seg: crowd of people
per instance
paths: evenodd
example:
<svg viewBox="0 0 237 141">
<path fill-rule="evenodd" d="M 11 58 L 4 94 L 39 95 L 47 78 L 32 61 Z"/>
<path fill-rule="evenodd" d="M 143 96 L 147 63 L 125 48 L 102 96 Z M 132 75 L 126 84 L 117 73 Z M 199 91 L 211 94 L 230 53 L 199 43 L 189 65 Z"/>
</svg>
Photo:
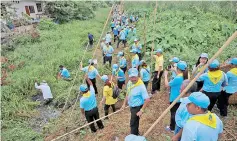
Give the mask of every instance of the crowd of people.
<svg viewBox="0 0 237 141">
<path fill-rule="evenodd" d="M 189 75 L 188 66 L 187 62 L 176 57 L 169 59 L 170 64 L 167 68 L 163 66 L 165 61 L 163 54 L 163 50 L 160 48 L 154 51 L 153 60 L 155 64 L 154 72 L 151 72 L 151 68 L 142 56 L 142 46 L 136 37 L 131 47 L 131 60 L 129 61 L 125 58 L 125 53 L 122 49 L 117 55 L 117 64 L 112 64 L 114 53 L 114 44 L 118 49 L 121 41 L 125 48 L 127 43 L 126 40 L 129 33 L 136 33 L 135 23 L 139 20 L 137 16 L 130 15 L 129 19 L 125 13 L 119 13 L 118 9 L 114 9 L 111 24 L 111 31 L 108 31 L 101 43 L 101 48 L 104 65 L 108 62 L 112 69 L 111 78 L 108 73 L 101 76 L 96 68 L 91 58 L 85 68 L 81 62 L 79 69 L 85 73 L 86 84 L 80 85 L 79 89 L 82 94 L 80 102 L 81 113 L 88 123 L 98 119 L 97 124 L 99 129 L 105 128 L 101 120 L 99 120 L 99 115 L 96 97 L 98 93 L 95 79 L 100 78 L 104 84 L 103 91 L 103 97 L 99 104 L 104 106 L 104 112 L 106 117 L 109 112 L 109 108 L 112 107 L 113 112 L 117 111 L 115 107 L 118 97 L 114 96 L 114 91 L 116 87 L 126 90 L 126 97 L 122 109 L 129 105 L 131 114 L 130 121 L 130 131 L 131 135 L 124 140 L 129 140 L 135 136 L 139 139 L 139 121 L 141 117 L 145 112 L 151 98 L 161 90 L 161 79 L 164 78 L 164 85 L 169 91 L 169 100 L 170 104 L 177 98 L 186 86 L 190 83 L 190 79 L 197 75 L 208 61 L 208 53 L 201 53 L 193 67 L 191 75 Z M 220 111 L 220 115 L 225 118 L 227 117 L 228 102 L 229 96 L 237 92 L 237 58 L 233 58 L 230 62 L 231 70 L 226 73 L 220 70 L 220 63 L 216 59 L 209 64 L 208 67 L 188 91 L 185 96 L 178 101 L 170 110 L 170 125 L 164 128 L 168 131 L 174 133 L 172 141 L 189 141 L 193 140 L 200 141 L 217 141 L 220 137 L 223 131 L 223 123 L 217 115 L 211 112 L 216 103 Z M 67 79 L 71 76 L 68 71 L 64 66 L 60 65 L 60 77 Z M 89 125 L 92 132 L 97 132 L 94 123 Z M 43 90 L 47 85 L 39 86 L 35 82 L 35 87 Z M 151 93 L 148 95 L 149 83 L 151 83 Z M 51 91 L 45 98 L 52 98 Z M 88 34 L 89 40 L 92 41 L 93 35 Z M 126 72 L 128 75 L 129 81 L 126 84 Z"/>
</svg>

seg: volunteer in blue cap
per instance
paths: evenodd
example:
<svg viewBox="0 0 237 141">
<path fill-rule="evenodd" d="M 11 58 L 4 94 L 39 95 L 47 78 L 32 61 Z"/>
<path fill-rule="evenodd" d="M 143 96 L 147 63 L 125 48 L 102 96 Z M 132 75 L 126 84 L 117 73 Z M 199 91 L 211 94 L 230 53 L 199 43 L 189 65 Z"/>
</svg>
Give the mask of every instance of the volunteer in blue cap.
<svg viewBox="0 0 237 141">
<path fill-rule="evenodd" d="M 119 31 L 118 30 L 118 26 L 115 26 L 113 30 L 114 38 L 114 43 L 115 43 L 117 38 L 118 38 Z"/>
<path fill-rule="evenodd" d="M 88 62 L 88 66 L 87 66 L 83 68 L 83 65 L 81 61 L 80 66 L 80 70 L 81 70 L 86 73 L 87 73 L 88 77 L 92 83 L 95 90 L 95 94 L 99 94 L 98 93 L 96 85 L 96 77 L 98 76 L 100 79 L 100 76 L 97 69 L 94 67 L 94 63 L 92 59 L 91 58 Z M 87 83 L 88 88 L 89 87 L 89 83 Z"/>
<path fill-rule="evenodd" d="M 233 58 L 229 63 L 231 68 L 226 74 L 228 81 L 228 85 L 224 87 L 223 92 L 222 90 L 221 94 L 218 98 L 219 107 L 220 113 L 221 116 L 225 117 L 227 116 L 227 112 L 229 97 L 230 96 L 235 93 L 237 92 L 237 58 Z"/>
<path fill-rule="evenodd" d="M 139 60 L 143 59 L 142 58 L 141 53 L 142 49 L 142 45 L 140 44 L 138 39 L 134 39 L 134 44 L 132 45 L 132 49 L 134 49 L 138 52 L 136 52 L 139 57 Z"/>
<path fill-rule="evenodd" d="M 130 52 L 132 53 L 132 61 L 131 59 L 132 68 L 137 68 L 139 71 L 139 56 L 135 53 L 137 52 L 136 49 L 132 49 Z"/>
<path fill-rule="evenodd" d="M 127 69 L 127 61 L 124 55 L 124 52 L 119 52 L 117 56 L 118 58 L 119 56 L 119 66 L 124 72 L 125 73 Z"/>
<path fill-rule="evenodd" d="M 169 88 L 170 86 L 170 92 L 169 99 L 170 105 L 180 94 L 181 86 L 184 80 L 188 79 L 187 66 L 186 62 L 182 61 L 179 61 L 177 64 L 177 75 L 174 79 L 169 82 L 168 81 L 168 73 L 167 69 L 164 73 L 165 81 L 165 87 Z M 171 114 L 170 119 L 170 126 L 167 126 L 166 129 L 168 131 L 174 132 L 175 128 L 175 117 L 176 111 L 178 108 L 180 104 L 180 102 L 179 100 L 170 110 Z"/>
<path fill-rule="evenodd" d="M 119 40 L 117 44 L 117 48 L 118 48 L 120 43 L 121 41 L 124 45 L 124 49 L 126 46 L 126 34 L 124 28 L 120 31 L 120 32 L 118 36 L 119 38 Z"/>
<path fill-rule="evenodd" d="M 105 56 L 104 61 L 103 63 L 105 64 L 108 60 L 110 67 L 112 62 L 112 57 L 114 50 L 112 46 L 107 42 L 106 43 L 106 48 L 105 46 L 103 50 L 104 54 L 104 58 Z"/>
<path fill-rule="evenodd" d="M 113 18 L 110 24 L 111 26 L 111 32 L 112 30 L 112 33 L 115 26 L 115 22 Z"/>
<path fill-rule="evenodd" d="M 215 59 L 213 62 L 211 62 L 208 68 L 208 72 L 201 75 L 199 78 L 200 81 L 204 81 L 202 82 L 204 83 L 202 88 L 201 91 L 206 94 L 209 98 L 210 100 L 210 104 L 208 108 L 209 111 L 211 111 L 214 106 L 215 105 L 219 95 L 221 94 L 222 87 L 226 86 L 228 84 L 228 80 L 225 73 L 224 72 L 220 70 L 219 65 L 220 65 L 218 60 Z"/>
<path fill-rule="evenodd" d="M 136 68 L 132 68 L 128 70 L 129 80 L 127 84 L 127 92 L 126 97 L 123 104 L 122 109 L 125 108 L 127 101 L 130 108 L 131 116 L 130 122 L 131 134 L 138 135 L 139 133 L 139 122 L 140 118 L 148 104 L 150 100 L 148 93 L 143 82 L 138 76 L 138 71 Z"/>
<path fill-rule="evenodd" d="M 163 59 L 162 49 L 158 49 L 155 51 L 156 55 L 153 55 L 153 57 L 155 60 L 155 70 L 153 79 L 152 84 L 152 90 L 151 94 L 155 94 L 157 92 L 155 91 L 160 91 L 160 86 L 161 78 L 163 73 L 164 57 Z"/>
<path fill-rule="evenodd" d="M 222 122 L 217 115 L 210 112 L 207 109 L 210 103 L 209 99 L 206 95 L 201 92 L 194 92 L 188 97 L 187 108 L 188 112 L 193 115 L 185 124 L 183 129 L 181 141 L 217 141 L 221 135 L 223 131 L 223 124 Z"/>
<path fill-rule="evenodd" d="M 107 43 L 110 45 L 111 45 L 112 37 L 110 33 L 110 32 L 109 30 L 105 36 L 106 42 Z"/>
<path fill-rule="evenodd" d="M 168 60 L 172 63 L 170 64 L 172 65 L 168 66 L 168 70 L 170 70 L 172 75 L 171 76 L 170 80 L 172 80 L 176 77 L 177 73 L 177 63 L 181 60 L 177 57 L 174 57 L 170 60 Z"/>
<path fill-rule="evenodd" d="M 111 81 L 110 82 L 108 77 L 107 75 L 103 75 L 101 78 L 104 83 L 103 93 L 103 97 L 100 103 L 101 107 L 105 102 L 104 108 L 105 114 L 105 116 L 107 116 L 109 112 L 109 109 L 111 106 L 114 113 L 116 111 L 115 106 L 116 101 L 117 103 L 117 98 L 113 98 L 113 89 L 114 85 Z M 109 117 L 105 118 L 108 119 L 108 118 Z"/>
<path fill-rule="evenodd" d="M 89 85 L 89 90 L 87 86 L 87 85 L 84 84 L 80 85 L 80 92 L 82 93 L 82 97 L 80 99 L 80 106 L 82 115 L 84 115 L 88 123 L 89 123 L 95 120 L 99 119 L 99 114 L 97 106 L 96 98 L 95 93 L 95 89 L 94 91 L 93 85 L 89 78 L 86 75 L 86 80 Z M 103 124 L 101 120 L 100 120 L 96 122 L 100 130 L 104 128 Z M 96 132 L 98 130 L 95 127 L 94 123 L 89 125 L 92 132 Z"/>
<path fill-rule="evenodd" d="M 140 73 L 140 78 L 141 78 L 143 82 L 147 89 L 149 83 L 150 77 L 150 68 L 149 68 L 144 60 L 141 60 L 140 63 L 141 68 Z"/>
<path fill-rule="evenodd" d="M 113 64 L 112 76 L 116 78 L 117 80 L 117 84 L 119 89 L 122 89 L 123 85 L 125 85 L 125 81 L 126 79 L 124 71 L 122 69 L 121 70 L 117 64 Z"/>
<path fill-rule="evenodd" d="M 181 103 L 179 107 L 176 112 L 175 117 L 176 126 L 175 127 L 175 134 L 172 138 L 172 141 L 180 141 L 182 133 L 183 127 L 187 121 L 192 115 L 188 112 L 186 105 L 187 105 L 188 97 L 190 94 L 197 91 L 197 83 L 195 82 L 182 98 L 180 100 Z M 181 86 L 181 88 L 180 92 L 181 92 L 188 86 L 191 81 L 187 79 L 188 80 L 184 80 Z"/>
<path fill-rule="evenodd" d="M 200 71 L 208 61 L 208 54 L 206 53 L 202 53 L 199 57 L 197 62 L 196 63 L 193 67 L 192 74 L 193 77 L 195 77 Z M 196 81 L 198 85 L 198 91 L 201 90 L 202 86 L 203 88 L 203 81 L 198 80 Z M 209 69 L 205 69 L 204 73 L 206 73 L 208 70 Z"/>
</svg>

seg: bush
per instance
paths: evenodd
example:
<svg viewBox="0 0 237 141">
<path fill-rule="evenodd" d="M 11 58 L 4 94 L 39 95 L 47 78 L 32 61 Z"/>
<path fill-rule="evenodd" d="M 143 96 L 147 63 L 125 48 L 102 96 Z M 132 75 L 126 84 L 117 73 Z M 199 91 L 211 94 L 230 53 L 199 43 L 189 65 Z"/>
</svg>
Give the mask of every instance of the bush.
<svg viewBox="0 0 237 141">
<path fill-rule="evenodd" d="M 56 24 L 49 19 L 41 19 L 39 24 L 38 27 L 40 30 L 51 30 L 56 28 Z"/>
</svg>

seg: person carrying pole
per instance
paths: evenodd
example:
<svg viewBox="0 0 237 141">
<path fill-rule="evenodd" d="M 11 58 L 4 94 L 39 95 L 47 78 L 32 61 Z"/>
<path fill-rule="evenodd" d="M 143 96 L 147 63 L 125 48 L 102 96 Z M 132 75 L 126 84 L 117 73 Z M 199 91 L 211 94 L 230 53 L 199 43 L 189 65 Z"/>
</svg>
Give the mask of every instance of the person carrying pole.
<svg viewBox="0 0 237 141">
<path fill-rule="evenodd" d="M 122 89 L 123 85 L 125 85 L 125 81 L 126 79 L 124 71 L 122 69 L 121 70 L 117 64 L 113 64 L 113 66 L 112 70 L 113 68 L 112 73 L 112 79 L 114 76 L 117 80 L 117 85 L 119 89 Z"/>
<path fill-rule="evenodd" d="M 137 50 L 136 49 L 132 49 L 130 52 L 132 53 L 132 61 L 131 59 L 132 68 L 135 68 L 139 70 L 139 56 L 137 54 Z"/>
<path fill-rule="evenodd" d="M 101 78 L 102 80 L 105 84 L 104 83 L 103 93 L 103 97 L 100 103 L 101 106 L 101 108 L 104 103 L 106 104 L 104 106 L 105 116 L 107 116 L 109 112 L 109 109 L 111 106 L 114 113 L 116 111 L 115 106 L 116 101 L 117 103 L 117 98 L 113 98 L 113 86 L 114 88 L 113 84 L 114 85 L 111 81 L 110 82 L 108 77 L 107 75 L 103 75 Z M 105 118 L 108 119 L 108 118 L 109 117 Z"/>
<path fill-rule="evenodd" d="M 112 46 L 108 44 L 110 43 L 106 42 L 106 47 L 104 47 L 104 51 L 103 49 L 105 59 L 104 60 L 103 64 L 105 64 L 108 60 L 110 67 L 112 62 L 112 57 L 114 50 Z"/>
<path fill-rule="evenodd" d="M 137 51 L 137 55 L 139 56 L 139 60 L 143 59 L 142 58 L 141 52 L 142 50 L 142 46 L 139 42 L 139 40 L 135 38 L 134 40 L 134 44 L 132 45 L 132 49 L 136 49 Z"/>
<path fill-rule="evenodd" d="M 119 60 L 118 64 L 119 62 L 119 66 L 124 72 L 125 73 L 126 73 L 127 67 L 127 61 L 125 57 L 124 56 L 124 52 L 119 52 L 117 56 L 118 58 L 119 56 Z"/>
<path fill-rule="evenodd" d="M 147 106 L 150 101 L 150 99 L 147 91 L 144 84 L 140 78 L 138 76 L 138 70 L 135 68 L 131 68 L 128 72 L 129 76 L 129 80 L 127 84 L 127 92 L 122 109 L 124 109 L 127 102 L 129 106 L 131 114 L 130 123 L 131 134 L 138 135 L 139 135 L 139 121 Z"/>
<path fill-rule="evenodd" d="M 156 55 L 153 55 L 153 57 L 155 60 L 155 68 L 154 75 L 152 83 L 152 90 L 151 94 L 155 94 L 157 92 L 155 91 L 160 91 L 160 85 L 161 79 L 163 72 L 163 68 L 164 60 L 162 52 L 162 49 L 158 49 L 155 51 Z"/>
<path fill-rule="evenodd" d="M 94 91 L 93 85 L 90 79 L 86 76 L 86 80 L 89 85 L 89 90 L 87 86 L 87 85 L 84 84 L 80 85 L 79 89 L 82 94 L 82 97 L 80 99 L 80 103 L 81 113 L 87 121 L 89 123 L 95 120 L 99 119 L 99 114 L 97 106 L 96 98 L 95 93 L 95 89 Z M 95 123 L 93 123 L 89 125 L 91 132 L 96 132 L 97 130 L 94 124 Z M 104 128 L 104 126 L 101 120 L 100 120 L 96 122 L 100 130 Z"/>
<path fill-rule="evenodd" d="M 147 88 L 149 83 L 150 77 L 150 68 L 149 68 L 144 60 L 141 60 L 140 63 L 141 68 L 140 73 L 140 77 L 142 80 L 146 88 Z"/>
</svg>

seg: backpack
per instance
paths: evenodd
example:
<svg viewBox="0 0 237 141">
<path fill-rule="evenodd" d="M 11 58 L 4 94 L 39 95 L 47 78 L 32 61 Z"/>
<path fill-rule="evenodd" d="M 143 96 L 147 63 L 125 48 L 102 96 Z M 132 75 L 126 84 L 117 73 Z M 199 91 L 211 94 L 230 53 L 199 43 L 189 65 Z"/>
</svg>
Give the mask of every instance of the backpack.
<svg viewBox="0 0 237 141">
<path fill-rule="evenodd" d="M 121 90 L 117 87 L 119 86 L 113 86 L 113 93 L 112 97 L 115 99 L 118 98 L 119 94 L 120 96 L 120 92 Z"/>
</svg>

